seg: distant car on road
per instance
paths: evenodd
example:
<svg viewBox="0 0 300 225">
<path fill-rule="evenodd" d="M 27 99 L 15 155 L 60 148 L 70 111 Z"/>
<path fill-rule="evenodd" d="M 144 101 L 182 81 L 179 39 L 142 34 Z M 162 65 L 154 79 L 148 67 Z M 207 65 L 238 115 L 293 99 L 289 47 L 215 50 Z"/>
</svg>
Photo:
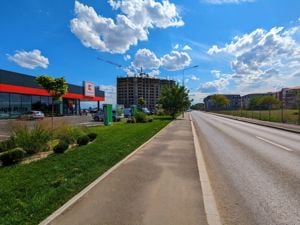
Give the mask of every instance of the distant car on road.
<svg viewBox="0 0 300 225">
<path fill-rule="evenodd" d="M 20 116 L 19 118 L 21 119 L 30 120 L 40 119 L 44 119 L 45 116 L 43 112 L 39 111 L 29 111 L 21 115 Z"/>
</svg>

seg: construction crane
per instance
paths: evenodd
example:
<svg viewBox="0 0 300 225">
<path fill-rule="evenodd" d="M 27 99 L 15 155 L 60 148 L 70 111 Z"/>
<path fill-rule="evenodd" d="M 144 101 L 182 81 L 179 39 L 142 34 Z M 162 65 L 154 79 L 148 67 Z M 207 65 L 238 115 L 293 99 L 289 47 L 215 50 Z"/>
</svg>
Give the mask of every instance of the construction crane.
<svg viewBox="0 0 300 225">
<path fill-rule="evenodd" d="M 109 60 L 104 59 L 99 57 L 97 57 L 98 60 L 104 62 L 115 66 L 121 69 L 128 69 L 132 72 L 136 73 L 136 70 L 133 69 L 128 66 L 127 67 L 122 65 Z M 147 75 L 143 72 L 143 68 L 141 66 L 140 75 L 140 76 L 145 75 Z"/>
<path fill-rule="evenodd" d="M 113 62 L 112 61 L 103 59 L 99 57 L 96 58 L 101 61 L 115 66 L 119 68 L 125 68 L 125 67 L 117 63 Z"/>
</svg>

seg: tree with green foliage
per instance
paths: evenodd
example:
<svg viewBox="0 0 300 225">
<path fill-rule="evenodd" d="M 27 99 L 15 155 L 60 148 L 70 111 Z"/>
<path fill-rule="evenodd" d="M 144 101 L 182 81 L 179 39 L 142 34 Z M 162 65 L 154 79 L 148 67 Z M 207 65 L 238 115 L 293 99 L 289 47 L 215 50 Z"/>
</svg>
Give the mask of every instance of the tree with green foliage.
<svg viewBox="0 0 300 225">
<path fill-rule="evenodd" d="M 190 109 L 197 110 L 203 110 L 204 108 L 204 103 L 197 103 L 193 105 L 191 105 Z"/>
<path fill-rule="evenodd" d="M 226 96 L 218 94 L 216 94 L 212 96 L 212 100 L 214 105 L 218 108 L 222 108 L 226 107 L 229 103 L 229 100 Z"/>
<path fill-rule="evenodd" d="M 252 98 L 251 98 L 249 102 L 249 109 L 258 109 L 260 105 L 259 103 L 259 99 L 263 96 L 257 96 Z"/>
<path fill-rule="evenodd" d="M 54 121 L 53 123 L 54 109 L 54 101 L 61 100 L 62 96 L 68 91 L 68 86 L 66 80 L 65 81 L 64 77 L 54 78 L 50 76 L 46 75 L 42 75 L 37 77 L 36 76 L 36 81 L 49 93 L 52 98 L 52 122 L 52 129 L 53 127 Z"/>
<path fill-rule="evenodd" d="M 140 111 L 143 107 L 144 106 L 146 105 L 146 102 L 144 98 L 143 97 L 139 97 L 138 100 L 138 104 Z"/>
<path fill-rule="evenodd" d="M 190 107 L 191 103 L 191 101 L 188 96 L 189 92 L 185 87 L 181 86 L 178 84 L 172 86 L 164 88 L 161 93 L 161 95 L 159 99 L 159 104 L 161 104 L 164 111 L 175 119 L 175 118 L 177 114 L 186 110 Z"/>
<path fill-rule="evenodd" d="M 258 100 L 258 104 L 263 107 L 267 107 L 269 112 L 269 121 L 271 117 L 271 110 L 273 105 L 277 105 L 281 102 L 278 99 L 270 95 L 265 95 L 267 96 L 261 96 Z"/>
</svg>

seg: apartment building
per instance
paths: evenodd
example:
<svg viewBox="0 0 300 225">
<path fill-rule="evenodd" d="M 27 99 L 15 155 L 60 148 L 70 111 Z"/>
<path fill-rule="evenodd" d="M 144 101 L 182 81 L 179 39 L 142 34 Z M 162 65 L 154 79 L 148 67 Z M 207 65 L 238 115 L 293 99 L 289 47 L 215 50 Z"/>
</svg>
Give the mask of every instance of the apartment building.
<svg viewBox="0 0 300 225">
<path fill-rule="evenodd" d="M 238 109 L 241 107 L 241 96 L 236 94 L 222 94 L 229 100 L 229 104 L 225 108 L 231 110 Z M 210 95 L 205 98 L 204 99 L 204 104 L 205 110 L 216 110 L 221 109 L 220 106 L 216 105 L 214 102 L 212 96 L 214 95 Z"/>
<path fill-rule="evenodd" d="M 167 79 L 160 79 L 152 77 L 145 73 L 140 73 L 139 76 L 129 77 L 117 77 L 117 104 L 124 105 L 125 108 L 131 107 L 131 105 L 138 105 L 138 98 L 143 97 L 146 102 L 145 108 L 146 106 L 150 111 L 154 111 L 156 105 L 161 93 L 161 91 L 164 87 L 169 86 L 175 85 L 175 81 Z"/>
</svg>

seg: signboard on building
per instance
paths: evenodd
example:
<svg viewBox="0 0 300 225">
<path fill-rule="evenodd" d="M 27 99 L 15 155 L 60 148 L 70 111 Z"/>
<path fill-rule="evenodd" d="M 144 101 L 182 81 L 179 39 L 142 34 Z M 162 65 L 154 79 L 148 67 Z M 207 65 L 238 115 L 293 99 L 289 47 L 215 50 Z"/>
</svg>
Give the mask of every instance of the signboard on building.
<svg viewBox="0 0 300 225">
<path fill-rule="evenodd" d="M 95 97 L 95 87 L 94 83 L 89 82 L 85 81 L 83 82 L 84 84 L 84 95 L 87 96 L 91 97 Z"/>
</svg>

